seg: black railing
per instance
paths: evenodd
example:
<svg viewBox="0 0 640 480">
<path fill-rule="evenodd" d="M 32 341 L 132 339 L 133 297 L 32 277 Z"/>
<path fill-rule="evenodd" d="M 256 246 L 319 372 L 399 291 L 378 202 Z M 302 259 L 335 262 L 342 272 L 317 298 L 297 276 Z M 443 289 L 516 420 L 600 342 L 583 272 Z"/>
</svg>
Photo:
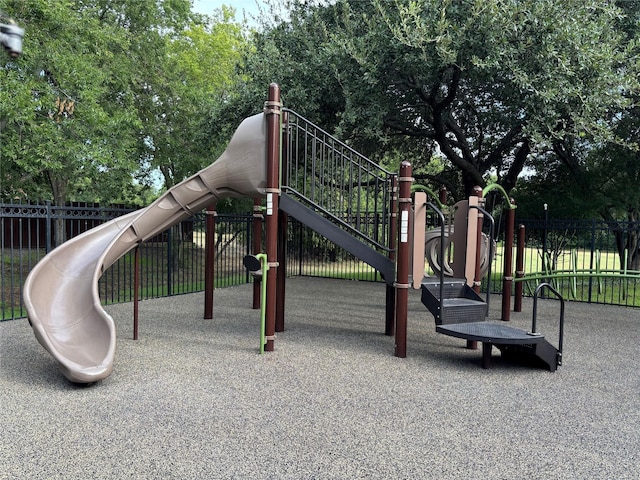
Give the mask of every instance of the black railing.
<svg viewBox="0 0 640 480">
<path fill-rule="evenodd" d="M 390 209 L 393 185 L 396 174 L 385 169 L 293 111 L 285 109 L 287 121 L 284 126 L 283 143 L 283 191 L 292 195 L 321 214 L 331 216 L 336 224 L 342 226 L 347 225 L 357 236 L 384 251 L 391 243 L 389 226 L 391 221 Z"/>
<path fill-rule="evenodd" d="M 20 318 L 26 315 L 22 302 L 22 286 L 29 271 L 47 252 L 54 241 L 56 228 L 64 227 L 66 239 L 131 210 L 119 207 L 108 208 L 85 206 L 77 206 L 58 208 L 48 205 L 0 204 L 0 257 L 2 261 L 0 272 L 0 319 Z M 570 270 L 574 264 L 577 270 L 621 270 L 620 238 L 632 238 L 637 232 L 637 225 L 633 223 L 612 225 L 598 221 L 574 222 L 521 220 L 515 224 L 526 224 L 525 275 L 544 271 L 545 262 L 553 264 L 556 270 Z M 139 246 L 141 273 L 140 299 L 145 299 L 201 291 L 204 287 L 205 256 L 204 251 L 205 214 L 199 214 Z M 297 221 L 290 220 L 288 233 L 287 272 L 289 276 L 313 276 L 379 281 L 380 277 L 372 268 Z M 220 288 L 252 281 L 242 263 L 243 257 L 252 250 L 252 215 L 218 214 L 216 218 L 216 250 L 214 266 L 215 285 Z M 640 306 L 640 276 L 612 274 L 606 277 L 568 275 L 564 278 L 549 278 L 550 282 L 568 299 L 596 303 L 631 306 Z M 133 300 L 134 250 L 118 260 L 101 278 L 99 286 L 101 298 L 106 303 L 126 302 Z M 497 255 L 492 269 L 494 290 L 498 294 L 502 278 L 502 243 L 499 238 Z M 377 225 L 381 220 L 376 212 L 362 213 L 362 223 Z M 529 282 L 524 294 L 532 295 L 538 282 Z"/>
<path fill-rule="evenodd" d="M 640 307 L 640 277 L 639 273 L 640 257 L 638 249 L 640 237 L 640 225 L 636 222 L 608 222 L 597 220 L 564 220 L 552 219 L 532 220 L 516 220 L 516 234 L 524 225 L 525 245 L 523 261 L 525 277 L 539 274 L 536 278 L 525 283 L 524 295 L 532 295 L 537 284 L 544 281 L 549 283 L 567 299 L 593 303 Z M 498 254 L 494 260 L 493 269 L 496 273 L 493 291 L 497 293 L 500 287 L 503 270 L 502 242 L 499 242 Z M 503 240 L 504 228 L 500 234 Z"/>
</svg>

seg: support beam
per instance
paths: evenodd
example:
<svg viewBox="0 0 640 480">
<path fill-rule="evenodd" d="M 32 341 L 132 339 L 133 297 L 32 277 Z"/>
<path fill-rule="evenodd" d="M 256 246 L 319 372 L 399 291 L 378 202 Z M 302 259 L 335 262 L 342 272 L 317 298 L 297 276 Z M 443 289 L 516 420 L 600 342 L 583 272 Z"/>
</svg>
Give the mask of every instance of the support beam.
<svg viewBox="0 0 640 480">
<path fill-rule="evenodd" d="M 267 277 L 267 292 L 265 322 L 265 334 L 266 342 L 265 351 L 273 351 L 274 347 L 277 295 L 277 288 L 278 224 L 278 209 L 280 189 L 279 175 L 280 159 L 280 118 L 281 114 L 280 89 L 277 84 L 273 83 L 269 87 L 268 100 L 265 105 L 265 113 L 267 120 L 267 179 L 265 216 L 266 226 L 266 252 L 268 264 Z"/>
<path fill-rule="evenodd" d="M 205 280 L 204 293 L 205 297 L 204 314 L 204 319 L 213 319 L 213 313 L 214 290 L 215 270 L 215 227 L 216 207 L 215 204 L 207 207 L 206 211 L 205 250 Z"/>
<path fill-rule="evenodd" d="M 400 168 L 399 185 L 399 218 L 398 241 L 396 289 L 396 338 L 395 355 L 400 358 L 406 358 L 406 345 L 408 312 L 409 267 L 409 252 L 410 248 L 409 229 L 411 218 L 411 185 L 413 181 L 411 164 L 407 161 L 403 161 Z"/>
<path fill-rule="evenodd" d="M 515 208 L 509 208 L 506 213 L 505 230 L 504 265 L 502 299 L 502 312 L 501 319 L 504 321 L 510 321 L 510 308 L 513 279 L 513 257 L 514 237 L 515 215 Z M 516 202 L 510 198 L 510 202 L 513 206 Z"/>
</svg>

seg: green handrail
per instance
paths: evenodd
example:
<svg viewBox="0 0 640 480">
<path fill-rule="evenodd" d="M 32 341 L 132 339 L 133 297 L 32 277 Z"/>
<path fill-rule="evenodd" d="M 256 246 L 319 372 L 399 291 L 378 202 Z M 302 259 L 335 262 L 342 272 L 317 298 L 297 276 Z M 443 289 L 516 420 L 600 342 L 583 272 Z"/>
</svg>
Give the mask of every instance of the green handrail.
<svg viewBox="0 0 640 480">
<path fill-rule="evenodd" d="M 266 327 L 266 306 L 267 284 L 267 272 L 268 268 L 267 255 L 263 253 L 260 253 L 255 256 L 261 263 L 261 271 L 262 275 L 261 282 L 261 297 L 260 301 L 261 307 L 260 339 L 260 345 L 259 350 L 260 354 L 264 354 L 264 349 L 266 342 L 266 333 L 265 335 Z"/>
<path fill-rule="evenodd" d="M 505 189 L 500 185 L 496 183 L 493 183 L 486 186 L 482 191 L 483 198 L 490 192 L 494 190 L 498 190 L 502 195 L 509 210 L 510 209 L 516 209 L 516 205 L 511 203 L 511 200 Z"/>
<path fill-rule="evenodd" d="M 417 184 L 412 184 L 411 188 L 411 192 L 419 191 L 423 191 L 429 194 L 434 200 L 440 209 L 444 209 L 446 207 L 444 204 L 440 202 L 439 197 L 435 192 L 428 187 L 423 185 Z"/>
</svg>

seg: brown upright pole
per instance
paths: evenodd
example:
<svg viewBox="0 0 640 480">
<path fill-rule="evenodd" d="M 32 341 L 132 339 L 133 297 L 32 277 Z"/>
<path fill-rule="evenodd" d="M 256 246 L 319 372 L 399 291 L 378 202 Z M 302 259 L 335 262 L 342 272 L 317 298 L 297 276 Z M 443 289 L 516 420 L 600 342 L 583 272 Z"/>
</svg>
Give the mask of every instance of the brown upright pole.
<svg viewBox="0 0 640 480">
<path fill-rule="evenodd" d="M 392 262 L 396 262 L 397 232 L 398 188 L 398 179 L 395 175 L 391 180 L 390 216 L 389 223 L 389 258 Z M 389 336 L 393 336 L 395 331 L 396 299 L 396 291 L 395 287 L 387 283 L 386 290 L 386 310 L 385 335 Z M 384 280 L 389 281 L 389 279 Z"/>
<path fill-rule="evenodd" d="M 439 201 L 444 205 L 446 205 L 448 200 L 447 190 L 445 186 L 443 185 L 441 185 L 439 192 Z"/>
<path fill-rule="evenodd" d="M 510 321 L 510 308 L 511 294 L 513 282 L 513 257 L 515 218 L 515 208 L 509 208 L 506 215 L 505 228 L 504 264 L 502 300 L 502 321 Z M 515 204 L 514 200 L 510 199 L 511 206 Z"/>
<path fill-rule="evenodd" d="M 262 252 L 262 229 L 264 216 L 262 210 L 262 199 L 258 197 L 254 198 L 253 207 L 253 216 L 252 231 L 253 235 L 252 250 L 253 254 L 256 255 Z M 261 278 L 254 278 L 253 283 L 253 302 L 252 309 L 260 309 L 261 297 Z"/>
<path fill-rule="evenodd" d="M 265 324 L 265 336 L 266 342 L 265 351 L 274 351 L 277 292 L 277 259 L 278 251 L 277 240 L 278 234 L 279 184 L 280 144 L 280 116 L 281 112 L 280 91 L 278 84 L 272 83 L 269 87 L 268 100 L 265 105 L 265 112 L 267 119 L 267 161 L 266 216 L 266 252 L 268 265 L 267 276 L 267 286 Z"/>
<path fill-rule="evenodd" d="M 133 296 L 134 294 L 133 303 L 133 340 L 138 340 L 139 314 L 139 301 L 140 279 L 140 244 L 138 244 L 135 249 L 134 260 L 134 277 Z"/>
<path fill-rule="evenodd" d="M 277 282 L 276 316 L 275 323 L 275 332 L 283 332 L 285 328 L 284 324 L 285 310 L 285 300 L 287 269 L 286 258 L 287 250 L 288 215 L 283 211 L 278 211 L 278 254 L 277 259 L 278 263 Z M 289 141 L 288 132 L 288 112 L 282 112 L 281 160 L 281 184 L 284 185 L 288 184 L 287 165 Z"/>
<path fill-rule="evenodd" d="M 524 261 L 525 239 L 525 226 L 521 224 L 518 228 L 518 235 L 516 259 L 516 278 L 522 278 L 524 275 Z M 514 307 L 514 312 L 522 312 L 523 282 L 516 282 L 515 290 Z"/>
<path fill-rule="evenodd" d="M 395 355 L 400 358 L 406 358 L 408 304 L 409 274 L 409 251 L 410 247 L 409 236 L 409 229 L 411 202 L 412 167 L 408 161 L 403 161 L 400 168 L 399 187 L 399 219 L 397 265 L 396 294 L 396 344 Z"/>
<path fill-rule="evenodd" d="M 206 208 L 205 217 L 205 280 L 204 293 L 205 297 L 204 314 L 204 319 L 213 319 L 214 284 L 215 276 L 214 270 L 215 264 L 215 227 L 216 205 L 211 205 Z"/>
</svg>

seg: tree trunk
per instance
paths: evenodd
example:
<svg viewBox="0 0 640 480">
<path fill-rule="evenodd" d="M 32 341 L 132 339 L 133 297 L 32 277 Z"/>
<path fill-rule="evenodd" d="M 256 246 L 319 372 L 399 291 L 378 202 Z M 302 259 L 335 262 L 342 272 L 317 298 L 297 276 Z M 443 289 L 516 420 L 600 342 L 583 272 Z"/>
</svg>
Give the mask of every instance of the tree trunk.
<svg viewBox="0 0 640 480">
<path fill-rule="evenodd" d="M 67 198 L 68 179 L 61 175 L 48 170 L 47 175 L 49 179 L 53 196 L 53 206 L 65 206 Z M 66 236 L 65 219 L 61 218 L 55 218 L 53 224 L 53 238 L 55 247 L 59 246 L 66 241 Z"/>
</svg>

